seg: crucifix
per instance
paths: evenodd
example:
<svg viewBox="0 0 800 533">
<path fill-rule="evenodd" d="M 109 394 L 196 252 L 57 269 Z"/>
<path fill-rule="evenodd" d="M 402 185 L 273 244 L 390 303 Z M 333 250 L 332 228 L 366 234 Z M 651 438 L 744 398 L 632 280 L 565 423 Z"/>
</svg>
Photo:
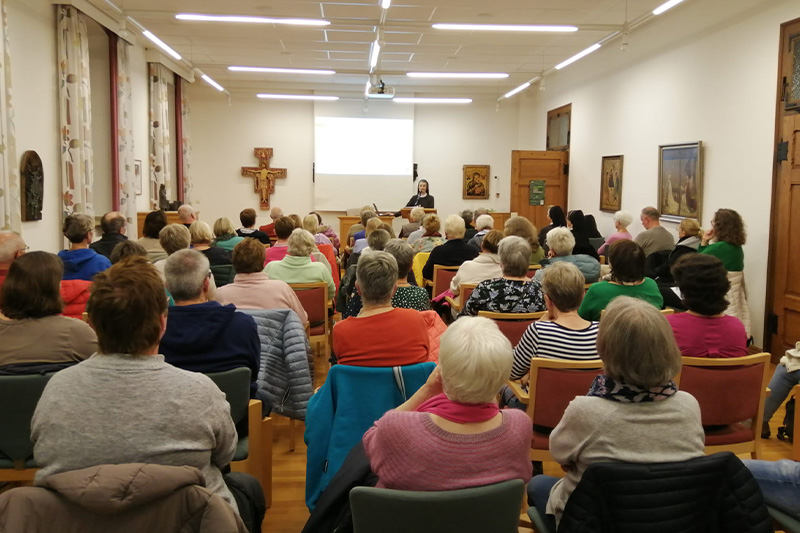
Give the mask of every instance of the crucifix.
<svg viewBox="0 0 800 533">
<path fill-rule="evenodd" d="M 260 210 L 270 210 L 269 202 L 270 194 L 274 192 L 275 178 L 286 178 L 286 169 L 272 168 L 269 167 L 269 162 L 273 154 L 273 148 L 254 148 L 254 156 L 259 159 L 259 167 L 241 167 L 243 177 L 252 177 L 254 180 L 254 191 L 260 195 Z"/>
</svg>

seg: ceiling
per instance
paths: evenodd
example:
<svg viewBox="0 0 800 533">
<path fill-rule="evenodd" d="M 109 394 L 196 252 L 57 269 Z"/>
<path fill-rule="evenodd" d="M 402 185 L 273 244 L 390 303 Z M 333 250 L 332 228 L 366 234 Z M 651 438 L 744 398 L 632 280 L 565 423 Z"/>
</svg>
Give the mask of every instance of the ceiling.
<svg viewBox="0 0 800 533">
<path fill-rule="evenodd" d="M 388 10 L 381 9 L 379 0 L 316 1 L 293 0 L 113 0 L 117 6 L 176 50 L 186 59 L 216 80 L 232 93 L 250 93 L 280 90 L 338 92 L 362 91 L 368 76 L 370 49 L 378 28 L 382 27 L 384 41 L 376 71 L 387 85 L 398 87 L 398 92 L 455 96 L 501 95 L 622 28 L 626 23 L 648 14 L 664 0 L 437 0 L 394 0 Z M 174 15 L 181 12 L 192 13 L 323 19 L 331 22 L 330 26 L 320 27 L 185 21 L 175 20 Z M 497 24 L 567 24 L 579 26 L 578 32 L 564 34 L 438 30 L 431 27 L 434 22 Z M 406 78 L 405 73 L 410 71 L 475 72 L 506 72 L 510 78 L 499 80 L 425 80 Z M 322 69 L 336 70 L 335 76 L 240 73 L 227 71 L 229 65 Z"/>
</svg>

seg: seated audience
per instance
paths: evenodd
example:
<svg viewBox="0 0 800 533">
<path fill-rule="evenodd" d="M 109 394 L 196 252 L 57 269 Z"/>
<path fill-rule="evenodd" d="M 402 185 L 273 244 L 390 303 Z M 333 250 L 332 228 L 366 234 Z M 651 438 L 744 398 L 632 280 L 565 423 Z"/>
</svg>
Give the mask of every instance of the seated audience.
<svg viewBox="0 0 800 533">
<path fill-rule="evenodd" d="M 245 237 L 238 236 L 231 220 L 226 217 L 221 217 L 216 220 L 213 227 L 214 240 L 212 242 L 212 247 L 221 248 L 232 252 L 235 246 L 242 241 Z"/>
<path fill-rule="evenodd" d="M 236 308 L 245 309 L 290 309 L 294 311 L 303 323 L 308 321 L 307 313 L 302 306 L 296 294 L 287 283 L 283 281 L 270 279 L 263 271 L 265 248 L 257 239 L 245 239 L 234 248 L 232 259 L 236 274 L 234 282 L 218 289 L 216 299 L 222 305 L 233 304 Z"/>
<path fill-rule="evenodd" d="M 288 238 L 286 247 L 287 255 L 280 260 L 272 260 L 262 270 L 272 279 L 278 279 L 290 284 L 295 283 L 303 283 L 326 282 L 328 286 L 328 292 L 329 298 L 333 298 L 335 291 L 335 285 L 331 273 L 330 267 L 321 262 L 313 262 L 310 256 L 316 249 L 313 237 L 309 232 L 301 228 L 297 228 L 292 231 Z M 287 217 L 283 217 L 275 224 L 280 239 L 283 231 L 284 218 L 291 222 Z"/>
<path fill-rule="evenodd" d="M 411 233 L 417 230 L 421 227 L 421 221 L 425 213 L 424 208 L 417 206 L 412 209 L 409 214 L 410 222 L 402 226 L 399 237 L 402 238 L 408 238 Z"/>
<path fill-rule="evenodd" d="M 147 250 L 137 242 L 128 240 L 116 244 L 109 257 L 111 261 L 112 265 L 128 257 L 135 256 L 141 256 L 149 259 Z"/>
<path fill-rule="evenodd" d="M 616 232 L 608 236 L 602 246 L 598 250 L 598 254 L 607 254 L 609 246 L 618 240 L 628 239 L 629 240 L 634 240 L 627 227 L 633 222 L 633 216 L 627 211 L 620 211 L 615 212 L 613 219 Z"/>
<path fill-rule="evenodd" d="M 478 231 L 472 223 L 476 217 L 471 209 L 466 209 L 461 212 L 460 216 L 464 220 L 465 226 L 465 234 L 463 240 L 467 243 Z"/>
<path fill-rule="evenodd" d="M 573 252 L 575 241 L 573 234 L 567 227 L 557 227 L 547 233 L 548 259 L 542 261 L 544 269 L 539 269 L 535 274 L 534 279 L 540 279 L 543 274 L 543 270 L 547 268 L 547 265 L 560 262 L 566 262 L 574 264 L 583 273 L 586 283 L 594 283 L 599 279 L 600 273 L 600 265 L 598 260 L 591 256 L 583 254 L 574 254 Z"/>
<path fill-rule="evenodd" d="M 276 220 L 283 216 L 283 210 L 279 207 L 272 207 L 270 214 L 270 219 L 273 221 L 269 224 L 265 225 L 259 227 L 259 231 L 266 233 L 271 241 L 274 242 L 277 238 L 274 229 L 274 225 Z M 255 210 L 253 210 L 253 214 L 255 215 Z"/>
<path fill-rule="evenodd" d="M 482 310 L 495 312 L 514 313 L 530 313 L 546 310 L 540 282 L 527 277 L 531 247 L 526 239 L 516 236 L 509 236 L 502 239 L 499 244 L 498 250 L 503 277 L 483 281 L 478 284 L 466 302 L 459 316 L 477 315 Z"/>
<path fill-rule="evenodd" d="M 432 249 L 428 260 L 423 268 L 422 272 L 425 279 L 433 279 L 435 265 L 446 266 L 460 266 L 466 261 L 474 259 L 478 254 L 475 250 L 464 241 L 465 227 L 464 219 L 460 216 L 456 215 L 450 215 L 445 220 L 445 243 Z"/>
<path fill-rule="evenodd" d="M 635 242 L 642 247 L 646 256 L 659 251 L 668 251 L 673 249 L 675 242 L 673 235 L 666 229 L 660 225 L 661 212 L 654 207 L 645 207 L 642 211 L 640 216 L 641 224 L 646 230 L 636 236 Z"/>
<path fill-rule="evenodd" d="M 357 263 L 362 254 L 352 254 L 347 262 L 348 265 L 344 275 L 341 280 L 340 287 L 336 299 L 336 310 L 342 310 L 343 318 L 350 316 L 348 309 L 350 299 L 358 294 L 355 285 Z M 390 238 L 389 234 L 385 231 L 379 229 L 372 232 L 367 240 L 369 245 L 365 250 L 365 254 L 374 251 L 383 251 Z"/>
<path fill-rule="evenodd" d="M 595 217 L 591 213 L 584 216 L 586 224 L 589 239 L 604 239 L 598 229 Z"/>
<path fill-rule="evenodd" d="M 423 218 L 422 229 L 423 231 L 421 236 L 411 244 L 414 253 L 427 252 L 431 252 L 434 247 L 444 244 L 444 240 L 439 232 L 441 223 L 437 214 L 429 213 Z"/>
<path fill-rule="evenodd" d="M 265 265 L 273 261 L 278 261 L 282 259 L 286 256 L 288 249 L 288 239 L 295 228 L 293 220 L 288 217 L 283 216 L 275 221 L 274 227 L 277 239 L 270 248 L 266 249 L 265 261 Z"/>
<path fill-rule="evenodd" d="M 760 488 L 767 506 L 777 509 L 789 515 L 796 520 L 800 520 L 800 462 L 785 460 L 776 461 L 754 460 L 743 460 L 744 465 L 749 469 Z"/>
<path fill-rule="evenodd" d="M 460 284 L 477 283 L 488 279 L 500 278 L 503 274 L 498 253 L 498 247 L 499 243 L 504 236 L 499 230 L 491 230 L 482 237 L 481 241 L 481 253 L 474 259 L 463 263 L 452 280 L 451 279 L 450 290 L 460 303 Z"/>
<path fill-rule="evenodd" d="M 150 261 L 154 263 L 167 258 L 167 254 L 162 247 L 159 241 L 159 233 L 167 224 L 167 218 L 165 213 L 159 209 L 148 213 L 145 217 L 143 228 L 143 235 L 137 242 L 147 250 Z"/>
<path fill-rule="evenodd" d="M 21 255 L 10 265 L 7 277 L 0 290 L 0 368 L 8 369 L 11 364 L 24 372 L 25 367 L 31 368 L 35 364 L 69 364 L 81 361 L 91 356 L 97 349 L 97 338 L 93 329 L 79 319 L 60 316 L 64 307 L 61 297 L 62 262 L 56 255 L 45 252 L 37 251 Z"/>
<path fill-rule="evenodd" d="M 317 215 L 313 214 L 309 214 L 304 218 L 302 227 L 313 235 L 316 245 L 320 245 L 325 244 L 333 246 L 331 240 L 321 232 L 321 229 Z"/>
<path fill-rule="evenodd" d="M 15 231 L 0 231 L 0 288 L 8 274 L 11 263 L 17 258 L 25 254 L 28 248 L 21 236 Z"/>
<path fill-rule="evenodd" d="M 358 232 L 354 237 L 354 242 L 352 248 L 352 252 L 347 262 L 347 266 L 354 265 L 357 261 L 358 255 L 364 251 L 368 246 L 367 237 L 373 232 L 380 228 L 384 224 L 377 216 L 368 220 L 364 232 Z"/>
<path fill-rule="evenodd" d="M 682 355 L 689 357 L 738 357 L 747 355 L 747 338 L 744 327 L 739 319 L 725 314 L 728 303 L 726 296 L 730 286 L 725 268 L 719 259 L 701 254 L 690 254 L 680 258 L 671 271 L 680 290 L 682 306 L 686 308 L 687 312 L 667 316 Z"/>
<path fill-rule="evenodd" d="M 123 214 L 119 212 L 113 211 L 102 216 L 100 224 L 103 234 L 100 240 L 90 244 L 90 248 L 96 252 L 110 259 L 111 253 L 117 244 L 129 240 L 125 235 L 126 229 L 126 220 Z"/>
<path fill-rule="evenodd" d="M 528 488 L 528 493 L 536 508 L 551 520 L 558 521 L 571 494 L 588 466 L 597 462 L 657 463 L 685 461 L 705 455 L 704 433 L 701 422 L 699 405 L 693 396 L 678 390 L 672 379 L 681 369 L 680 353 L 675 343 L 669 325 L 656 309 L 643 301 L 627 297 L 620 297 L 610 304 L 607 313 L 600 322 L 597 344 L 597 351 L 604 364 L 605 374 L 596 377 L 587 395 L 577 397 L 569 404 L 561 420 L 549 437 L 550 453 L 567 474 L 563 479 L 543 475 L 534 477 Z M 554 532 L 556 524 L 551 522 Z"/>
<path fill-rule="evenodd" d="M 500 410 L 495 399 L 498 391 L 508 378 L 511 366 L 511 345 L 493 322 L 485 318 L 471 317 L 457 321 L 442 335 L 438 366 L 426 382 L 407 402 L 383 415 L 363 436 L 363 445 L 372 470 L 378 477 L 377 487 L 418 491 L 452 490 L 492 484 L 513 479 L 530 480 L 532 470 L 528 455 L 532 433 L 530 421 L 525 413 L 515 410 Z"/>
<path fill-rule="evenodd" d="M 183 224 L 188 230 L 192 223 L 198 220 L 195 212 L 191 205 L 184 204 L 178 207 L 177 213 L 178 223 Z"/>
<path fill-rule="evenodd" d="M 313 211 L 309 213 L 317 218 L 318 232 L 328 238 L 332 245 L 334 249 L 335 254 L 338 256 L 340 252 L 340 240 L 338 235 L 332 227 L 328 225 L 323 224 L 321 215 Z"/>
<path fill-rule="evenodd" d="M 189 248 L 191 243 L 191 235 L 188 229 L 182 224 L 169 224 L 162 229 L 159 233 L 159 241 L 162 247 L 169 256 L 178 251 Z M 166 280 L 164 273 L 166 259 L 154 262 L 154 266 L 163 280 Z M 213 274 L 209 280 L 209 290 L 208 299 L 213 300 L 216 296 L 216 286 Z"/>
<path fill-rule="evenodd" d="M 363 303 L 358 315 L 336 323 L 333 329 L 333 351 L 339 363 L 356 366 L 383 367 L 410 365 L 427 361 L 429 353 L 429 340 L 425 321 L 419 311 L 392 307 L 392 298 L 397 285 L 398 265 L 393 256 L 385 252 L 373 251 L 362 256 L 357 265 L 356 286 Z"/>
<path fill-rule="evenodd" d="M 476 229 L 477 231 L 473 237 L 468 242 L 474 249 L 479 250 L 481 249 L 481 241 L 487 233 L 493 229 L 494 219 L 488 213 L 477 216 L 476 221 Z"/>
<path fill-rule="evenodd" d="M 265 245 L 269 246 L 271 242 L 268 234 L 260 230 L 255 228 L 256 220 L 256 213 L 254 209 L 250 208 L 246 208 L 240 212 L 240 221 L 243 227 L 236 230 L 238 236 L 246 238 L 256 238 Z"/>
<path fill-rule="evenodd" d="M 796 342 L 795 348 L 786 351 L 776 368 L 768 386 L 770 393 L 765 399 L 763 423 L 762 427 L 761 438 L 770 438 L 770 431 L 769 422 L 775 413 L 780 407 L 789 395 L 794 386 L 800 383 L 800 342 Z M 796 433 L 792 438 L 797 438 Z"/>
<path fill-rule="evenodd" d="M 550 230 L 560 227 L 567 228 L 567 221 L 563 210 L 560 206 L 552 205 L 548 207 L 547 216 L 549 223 L 539 231 L 538 238 L 539 242 L 542 247 L 547 248 L 546 237 Z"/>
<path fill-rule="evenodd" d="M 601 314 L 611 301 L 620 296 L 628 296 L 644 300 L 652 305 L 657 309 L 661 309 L 663 305 L 663 298 L 655 281 L 644 276 L 645 255 L 643 249 L 635 241 L 621 240 L 612 244 L 609 251 L 609 261 L 611 268 L 610 280 L 592 284 L 586 293 L 578 312 L 583 319 L 593 321 L 600 320 Z"/>
<path fill-rule="evenodd" d="M 193 249 L 202 253 L 208 258 L 210 265 L 214 266 L 219 265 L 231 265 L 231 251 L 227 249 L 218 247 L 213 247 L 211 244 L 214 239 L 214 235 L 206 222 L 202 221 L 196 221 L 190 227 L 190 232 L 192 247 Z"/>
<path fill-rule="evenodd" d="M 365 230 L 368 221 L 376 216 L 377 216 L 372 206 L 363 206 L 359 213 L 360 222 L 352 225 L 349 229 L 346 238 L 346 252 L 350 252 L 355 241 L 355 235 Z"/>
<path fill-rule="evenodd" d="M 674 285 L 674 280 L 670 271 L 679 258 L 687 254 L 696 253 L 701 242 L 699 237 L 700 231 L 700 227 L 697 219 L 685 218 L 680 223 L 677 230 L 679 239 L 672 251 L 669 252 L 668 256 L 664 257 L 665 252 L 658 252 L 648 256 L 646 266 L 646 274 L 656 280 L 660 286 L 667 286 Z"/>
<path fill-rule="evenodd" d="M 99 353 L 84 362 L 55 374 L 48 383 L 37 406 L 32 423 L 35 460 L 39 467 L 35 481 L 39 486 L 52 474 L 104 464 L 149 463 L 173 466 L 193 466 L 201 471 L 209 490 L 223 498 L 234 510 L 238 510 L 235 500 L 224 482 L 222 473 L 233 457 L 237 442 L 236 432 L 225 396 L 209 378 L 197 373 L 184 371 L 166 363 L 163 355 L 158 355 L 159 339 L 165 327 L 167 304 L 162 283 L 154 266 L 138 258 L 129 258 L 95 277 L 89 308 L 89 319 L 97 333 Z"/>
<path fill-rule="evenodd" d="M 222 305 L 215 301 L 209 301 L 208 293 L 210 274 L 208 259 L 201 253 L 194 250 L 181 250 L 170 255 L 165 265 L 166 285 L 175 302 L 169 309 L 169 319 L 159 345 L 159 352 L 165 356 L 166 362 L 185 370 L 204 373 L 221 372 L 240 367 L 248 367 L 251 372 L 251 396 L 256 393 L 261 350 L 257 329 L 253 318 L 243 313 L 238 313 L 233 305 Z"/>
<path fill-rule="evenodd" d="M 108 258 L 92 250 L 89 246 L 93 239 L 94 221 L 90 216 L 83 214 L 73 214 L 66 217 L 63 224 L 63 235 L 71 242 L 70 250 L 62 250 L 58 254 L 64 265 L 63 280 L 70 280 L 78 279 L 92 281 L 95 274 L 110 267 L 111 263 Z"/>
<path fill-rule="evenodd" d="M 529 244 L 532 250 L 529 263 L 531 265 L 536 265 L 541 263 L 545 256 L 545 252 L 538 242 L 536 228 L 526 217 L 516 216 L 508 219 L 504 225 L 504 236 L 518 236 L 524 238 Z"/>
<path fill-rule="evenodd" d="M 589 228 L 582 210 L 574 210 L 569 212 L 567 219 L 569 228 L 572 232 L 575 242 L 573 249 L 573 254 L 582 254 L 590 256 L 599 262 L 599 255 L 596 248 L 592 245 L 589 239 Z"/>
<path fill-rule="evenodd" d="M 303 226 L 303 222 L 299 215 L 295 214 L 291 214 L 287 216 L 292 219 L 295 228 L 302 228 Z"/>
</svg>

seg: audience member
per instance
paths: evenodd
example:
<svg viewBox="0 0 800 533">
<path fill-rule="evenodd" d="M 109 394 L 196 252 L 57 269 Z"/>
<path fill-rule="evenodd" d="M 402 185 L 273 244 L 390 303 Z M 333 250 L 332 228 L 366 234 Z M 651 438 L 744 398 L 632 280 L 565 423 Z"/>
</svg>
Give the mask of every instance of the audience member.
<svg viewBox="0 0 800 533">
<path fill-rule="evenodd" d="M 697 219 L 685 218 L 680 223 L 678 227 L 678 241 L 673 249 L 665 259 L 662 255 L 666 252 L 658 252 L 648 256 L 646 266 L 646 275 L 656 280 L 658 284 L 667 286 L 674 285 L 674 280 L 671 273 L 671 269 L 679 258 L 686 254 L 696 253 L 701 242 L 699 237 L 700 231 L 700 227 Z"/>
<path fill-rule="evenodd" d="M 271 241 L 278 240 L 274 230 L 274 225 L 276 220 L 283 216 L 283 210 L 279 207 L 273 207 L 270 212 L 270 219 L 273 221 L 269 224 L 265 225 L 259 227 L 259 231 L 267 234 Z"/>
<path fill-rule="evenodd" d="M 263 272 L 264 264 L 265 247 L 256 239 L 245 239 L 234 248 L 232 259 L 236 274 L 234 282 L 218 289 L 216 299 L 221 305 L 233 304 L 236 308 L 247 309 L 290 309 L 294 311 L 303 323 L 308 321 L 307 313 L 302 306 L 296 294 L 286 282 L 279 280 L 272 280 Z"/>
<path fill-rule="evenodd" d="M 112 265 L 128 257 L 135 256 L 141 256 L 149 259 L 147 250 L 137 242 L 128 240 L 119 243 L 115 246 L 110 255 L 110 258 Z"/>
<path fill-rule="evenodd" d="M 569 228 L 572 232 L 575 242 L 573 249 L 573 254 L 582 254 L 590 256 L 599 262 L 599 255 L 596 248 L 592 245 L 589 239 L 589 229 L 584 215 L 582 210 L 574 210 L 569 212 L 567 219 Z"/>
<path fill-rule="evenodd" d="M 439 232 L 441 224 L 440 218 L 435 213 L 428 213 L 423 219 L 422 228 L 423 232 L 421 236 L 411 244 L 414 253 L 426 252 L 428 253 L 432 251 L 434 247 L 444 244 L 444 240 Z"/>
<path fill-rule="evenodd" d="M 599 279 L 600 273 L 600 266 L 599 261 L 589 255 L 573 253 L 575 243 L 575 239 L 571 231 L 565 227 L 556 227 L 547 233 L 548 259 L 542 261 L 543 269 L 539 269 L 535 274 L 534 279 L 540 279 L 548 265 L 560 262 L 566 262 L 574 264 L 583 273 L 586 283 L 594 283 Z"/>
<path fill-rule="evenodd" d="M 494 220 L 490 215 L 485 213 L 476 217 L 476 233 L 469 241 L 470 246 L 477 250 L 481 250 L 481 241 L 487 233 L 493 229 Z"/>
<path fill-rule="evenodd" d="M 28 248 L 19 233 L 11 231 L 0 231 L 0 288 L 8 274 L 10 266 L 14 260 L 25 254 Z"/>
<path fill-rule="evenodd" d="M 184 204 L 178 207 L 177 213 L 178 223 L 183 224 L 188 230 L 192 223 L 198 220 L 195 212 L 191 205 Z"/>
<path fill-rule="evenodd" d="M 83 214 L 72 214 L 65 218 L 62 229 L 64 236 L 71 242 L 70 250 L 62 250 L 58 254 L 64 265 L 63 280 L 79 279 L 91 281 L 96 273 L 103 271 L 111 266 L 110 260 L 94 251 L 89 246 L 93 239 L 94 221 L 90 216 Z"/>
<path fill-rule="evenodd" d="M 206 222 L 197 220 L 190 227 L 190 232 L 192 247 L 193 249 L 202 253 L 208 258 L 210 265 L 214 266 L 221 265 L 231 265 L 231 251 L 227 249 L 218 247 L 212 247 L 211 243 L 214 239 L 214 234 Z"/>
<path fill-rule="evenodd" d="M 302 228 L 310 232 L 314 236 L 315 244 L 317 245 L 329 245 L 333 246 L 329 238 L 323 234 L 320 230 L 319 220 L 315 214 L 308 214 L 303 220 Z"/>
<path fill-rule="evenodd" d="M 593 321 L 600 320 L 601 314 L 611 301 L 620 296 L 629 296 L 646 301 L 657 309 L 661 309 L 663 305 L 663 298 L 655 281 L 644 276 L 645 255 L 643 249 L 635 241 L 621 240 L 612 244 L 609 251 L 609 260 L 611 268 L 610 280 L 592 284 L 586 293 L 579 309 L 579 314 L 582 318 Z"/>
<path fill-rule="evenodd" d="M 64 308 L 60 293 L 63 268 L 61 260 L 55 255 L 45 252 L 37 251 L 25 254 L 15 259 L 9 267 L 7 277 L 0 290 L 0 369 L 9 370 L 13 367 L 19 372 L 38 371 L 40 365 L 63 365 L 78 362 L 91 356 L 97 348 L 97 338 L 94 331 L 82 321 L 60 315 Z"/>
<path fill-rule="evenodd" d="M 265 259 L 265 265 L 273 261 L 278 261 L 282 259 L 287 255 L 288 247 L 288 239 L 295 228 L 294 223 L 291 218 L 283 216 L 276 220 L 274 228 L 277 238 L 274 244 L 266 250 Z"/>
<path fill-rule="evenodd" d="M 374 219 L 379 219 L 377 213 L 370 208 L 368 209 L 362 210 L 360 217 L 362 227 L 351 234 L 349 241 L 351 246 L 353 246 L 361 239 L 366 238 L 366 230 L 370 221 Z M 379 221 L 374 223 L 377 227 Z"/>
<path fill-rule="evenodd" d="M 208 258 L 196 250 L 180 250 L 169 256 L 165 264 L 166 285 L 176 304 L 169 308 L 169 319 L 159 345 L 159 352 L 165 356 L 166 362 L 185 370 L 204 373 L 221 372 L 240 367 L 248 367 L 251 372 L 251 396 L 255 396 L 260 360 L 260 343 L 256 326 L 252 317 L 242 313 L 237 313 L 233 305 L 222 305 L 215 301 L 209 301 L 208 292 L 211 275 Z"/>
<path fill-rule="evenodd" d="M 143 228 L 143 235 L 137 242 L 147 250 L 150 261 L 154 263 L 158 261 L 166 259 L 167 254 L 162 247 L 159 241 L 159 233 L 167 224 L 167 218 L 165 213 L 159 209 L 148 213 L 145 217 Z"/>
<path fill-rule="evenodd" d="M 232 221 L 226 217 L 221 217 L 216 220 L 213 227 L 214 240 L 211 242 L 212 247 L 221 248 L 232 252 L 235 246 L 245 239 L 244 237 L 238 236 L 235 229 Z"/>
<path fill-rule="evenodd" d="M 338 235 L 332 227 L 328 225 L 322 223 L 322 217 L 317 212 L 313 212 L 313 211 L 308 214 L 313 215 L 317 218 L 318 229 L 317 231 L 329 239 L 334 249 L 335 254 L 338 256 L 340 252 L 340 240 Z"/>
<path fill-rule="evenodd" d="M 348 265 L 344 275 L 341 280 L 339 291 L 336 300 L 336 309 L 341 310 L 343 318 L 357 314 L 356 307 L 350 307 L 350 300 L 359 294 L 355 287 L 357 263 L 362 254 L 352 254 L 347 263 Z M 367 239 L 369 245 L 363 252 L 368 253 L 371 251 L 383 251 L 390 238 L 389 234 L 385 231 L 379 229 L 372 232 Z M 359 311 L 361 303 L 359 297 L 358 306 Z M 347 309 L 353 309 L 352 313 Z M 426 291 L 426 301 L 428 298 Z"/>
<path fill-rule="evenodd" d="M 483 281 L 478 284 L 464 305 L 460 316 L 476 315 L 482 310 L 495 312 L 514 313 L 529 313 L 546 310 L 540 282 L 527 277 L 531 247 L 526 239 L 516 236 L 509 236 L 502 239 L 499 244 L 498 250 L 503 277 Z"/>
<path fill-rule="evenodd" d="M 333 330 L 333 351 L 339 363 L 358 366 L 379 367 L 402 366 L 428 361 L 430 343 L 424 319 L 419 311 L 392 307 L 391 301 L 396 288 L 399 270 L 397 262 L 391 254 L 379 251 L 373 251 L 362 256 L 357 264 L 356 286 L 363 303 L 358 316 L 353 316 L 335 324 Z"/>
<path fill-rule="evenodd" d="M 525 413 L 515 410 L 500 410 L 495 399 L 498 391 L 508 378 L 511 365 L 511 344 L 493 322 L 486 318 L 470 317 L 457 321 L 442 335 L 438 366 L 426 382 L 407 402 L 385 414 L 363 436 L 363 445 L 372 470 L 378 477 L 378 487 L 418 491 L 452 490 L 492 484 L 512 479 L 530 480 L 531 464 L 528 458 L 532 434 L 530 421 Z"/>
<path fill-rule="evenodd" d="M 661 212 L 654 207 L 645 207 L 641 212 L 640 219 L 645 231 L 638 234 L 634 241 L 642 247 L 646 256 L 659 251 L 667 251 L 672 250 L 675 244 L 675 240 L 673 236 L 670 232 L 660 225 Z"/>
<path fill-rule="evenodd" d="M 470 283 L 478 283 L 485 280 L 502 277 L 503 274 L 498 253 L 498 247 L 499 243 L 504 236 L 502 232 L 498 230 L 491 230 L 482 237 L 481 242 L 481 252 L 475 259 L 465 262 L 461 265 L 453 279 L 451 280 L 450 289 L 456 300 L 460 302 L 460 285 Z"/>
<path fill-rule="evenodd" d="M 169 256 L 180 250 L 189 249 L 191 242 L 191 235 L 189 230 L 182 224 L 169 224 L 162 229 L 159 233 L 159 241 L 162 247 Z M 166 282 L 165 273 L 164 275 L 166 259 L 155 262 L 154 266 L 159 273 L 163 281 Z M 208 297 L 210 301 L 216 299 L 216 284 L 212 275 L 209 280 L 209 292 Z"/>
<path fill-rule="evenodd" d="M 800 463 L 784 459 L 777 461 L 753 460 L 743 460 L 744 465 L 749 469 L 759 486 L 764 497 L 764 501 L 768 507 L 777 509 L 789 515 L 796 520 L 800 520 Z"/>
<path fill-rule="evenodd" d="M 409 216 L 410 222 L 402 226 L 400 233 L 400 238 L 408 238 L 411 233 L 417 230 L 421 227 L 421 221 L 425 213 L 424 208 L 417 206 L 412 209 Z"/>
<path fill-rule="evenodd" d="M 358 233 L 366 229 L 367 222 L 376 215 L 372 206 L 363 206 L 359 213 L 359 222 L 352 225 L 348 230 L 345 242 L 346 244 L 346 252 L 350 252 L 355 241 L 354 237 L 356 233 Z"/>
<path fill-rule="evenodd" d="M 518 236 L 524 238 L 529 244 L 532 250 L 529 262 L 530 265 L 536 265 L 541 263 L 545 256 L 544 250 L 539 244 L 536 236 L 537 232 L 536 228 L 527 218 L 519 216 L 509 218 L 505 223 L 504 230 L 504 236 Z"/>
<path fill-rule="evenodd" d="M 567 221 L 563 209 L 557 205 L 550 205 L 547 212 L 547 217 L 549 224 L 544 227 L 539 231 L 538 238 L 540 244 L 543 248 L 547 246 L 546 240 L 548 232 L 551 230 L 558 227 L 567 227 Z"/>
<path fill-rule="evenodd" d="M 90 248 L 96 252 L 110 259 L 111 253 L 117 244 L 129 240 L 125 235 L 126 229 L 126 220 L 123 214 L 119 212 L 113 211 L 102 216 L 100 223 L 102 232 L 103 232 L 101 239 L 90 244 Z"/>
<path fill-rule="evenodd" d="M 627 227 L 633 222 L 633 216 L 627 211 L 620 211 L 615 212 L 613 219 L 616 232 L 608 236 L 602 246 L 598 250 L 598 254 L 607 254 L 607 251 L 611 244 L 612 244 L 618 240 L 628 239 L 629 240 L 634 240 Z"/>
<path fill-rule="evenodd" d="M 260 230 L 255 228 L 256 220 L 256 213 L 254 209 L 250 208 L 246 208 L 240 212 L 240 221 L 243 227 L 236 230 L 238 236 L 246 238 L 255 238 L 264 244 L 268 246 L 271 244 L 271 238 L 269 234 Z"/>
<path fill-rule="evenodd" d="M 465 234 L 463 240 L 467 243 L 478 231 L 472 223 L 475 218 L 473 210 L 466 209 L 461 212 L 460 216 L 464 220 L 465 226 Z"/>
<path fill-rule="evenodd" d="M 428 216 L 434 213 L 427 213 L 423 215 L 423 216 L 420 222 L 420 227 L 409 234 L 407 239 L 407 243 L 412 246 L 418 240 L 422 237 L 425 232 L 424 223 Z"/>
<path fill-rule="evenodd" d="M 354 237 L 354 242 L 351 255 L 348 259 L 347 266 L 349 266 L 356 263 L 359 255 L 361 253 L 368 247 L 367 237 L 373 232 L 381 227 L 384 223 L 377 216 L 367 221 L 366 229 L 362 232 L 358 232 Z"/>
<path fill-rule="evenodd" d="M 775 413 L 780 407 L 786 399 L 795 385 L 800 384 L 800 342 L 796 342 L 795 347 L 786 351 L 776 367 L 772 378 L 768 386 L 770 393 L 766 398 L 764 408 L 764 413 L 761 438 L 770 438 L 770 433 L 769 422 Z M 792 438 L 797 438 L 795 434 Z"/>
<path fill-rule="evenodd" d="M 687 393 L 680 391 L 672 380 L 681 369 L 681 358 L 668 324 L 656 309 L 643 301 L 627 297 L 620 297 L 611 303 L 599 327 L 597 351 L 604 364 L 605 374 L 597 376 L 586 396 L 579 396 L 572 400 L 559 423 L 549 436 L 550 453 L 567 474 L 563 479 L 543 475 L 535 477 L 528 487 L 529 497 L 542 515 L 548 514 L 554 531 L 571 494 L 588 466 L 597 462 L 657 463 L 685 461 L 705 455 L 704 433 L 697 401 Z M 612 244 L 612 249 L 627 240 Z"/>
<path fill-rule="evenodd" d="M 702 254 L 688 254 L 678 260 L 671 270 L 680 290 L 682 306 L 689 310 L 684 313 L 678 313 L 667 317 L 682 355 L 690 357 L 738 357 L 747 355 L 747 337 L 740 319 L 724 314 L 729 302 L 725 298 L 730 286 L 725 268 L 719 259 Z"/>
<path fill-rule="evenodd" d="M 587 232 L 589 239 L 604 239 L 598 229 L 596 220 L 593 214 L 586 214 L 584 218 L 586 224 Z"/>
<path fill-rule="evenodd" d="M 462 216 L 454 215 L 450 215 L 445 220 L 445 243 L 432 249 L 429 257 L 423 268 L 422 273 L 425 279 L 433 279 L 435 265 L 446 266 L 460 266 L 465 262 L 473 259 L 478 256 L 478 252 L 464 241 L 465 229 L 465 221 Z"/>
<path fill-rule="evenodd" d="M 312 262 L 310 254 L 316 250 L 313 237 L 309 232 L 301 228 L 297 228 L 292 231 L 287 240 L 286 255 L 280 260 L 271 260 L 262 270 L 272 279 L 277 279 L 290 283 L 303 283 L 326 282 L 328 286 L 328 292 L 329 298 L 334 298 L 335 288 L 330 268 L 321 262 Z M 276 224 L 276 230 L 281 238 L 284 220 L 292 221 L 286 217 L 282 217 Z"/>
</svg>

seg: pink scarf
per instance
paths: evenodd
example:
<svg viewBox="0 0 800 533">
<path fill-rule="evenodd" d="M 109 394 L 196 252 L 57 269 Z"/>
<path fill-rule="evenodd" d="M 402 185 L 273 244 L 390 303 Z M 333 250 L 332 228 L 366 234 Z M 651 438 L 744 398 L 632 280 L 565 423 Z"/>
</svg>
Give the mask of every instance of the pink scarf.
<svg viewBox="0 0 800 533">
<path fill-rule="evenodd" d="M 498 405 L 494 402 L 474 404 L 470 404 L 453 401 L 448 399 L 446 395 L 442 393 L 427 400 L 416 409 L 417 412 L 427 412 L 438 416 L 452 422 L 459 423 L 478 423 L 488 421 L 497 415 L 499 411 Z"/>
</svg>

